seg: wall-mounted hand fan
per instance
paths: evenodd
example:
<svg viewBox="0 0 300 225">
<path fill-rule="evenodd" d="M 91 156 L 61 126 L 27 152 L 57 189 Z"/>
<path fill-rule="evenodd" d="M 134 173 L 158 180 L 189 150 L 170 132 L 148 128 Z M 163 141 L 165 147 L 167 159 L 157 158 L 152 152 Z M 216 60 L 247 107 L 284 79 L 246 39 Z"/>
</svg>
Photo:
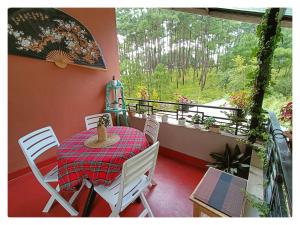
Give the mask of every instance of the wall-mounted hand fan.
<svg viewBox="0 0 300 225">
<path fill-rule="evenodd" d="M 97 69 L 106 69 L 104 61 L 99 46 L 90 33 L 79 21 L 59 10 L 51 8 L 12 8 L 8 10 L 8 50 L 9 54 L 25 56 L 46 60 L 54 63 L 59 67 L 64 68 L 69 64 L 87 67 Z"/>
</svg>

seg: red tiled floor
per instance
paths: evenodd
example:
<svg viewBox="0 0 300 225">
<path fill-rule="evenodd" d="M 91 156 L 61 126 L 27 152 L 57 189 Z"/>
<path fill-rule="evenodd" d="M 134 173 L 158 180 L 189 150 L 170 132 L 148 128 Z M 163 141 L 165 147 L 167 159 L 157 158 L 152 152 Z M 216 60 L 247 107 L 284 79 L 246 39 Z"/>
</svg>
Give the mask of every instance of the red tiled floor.
<svg viewBox="0 0 300 225">
<path fill-rule="evenodd" d="M 192 205 L 189 200 L 189 196 L 192 192 L 204 174 L 205 170 L 159 155 L 154 178 L 158 185 L 152 188 L 146 193 L 146 197 L 153 212 L 156 217 L 192 217 Z M 41 212 L 49 198 L 49 194 L 45 191 L 35 178 L 32 173 L 29 173 L 8 182 L 8 216 L 13 217 L 41 217 L 45 216 L 52 217 L 64 217 L 70 215 L 56 202 L 47 214 Z M 95 217 L 107 217 L 111 212 L 107 203 L 97 195 L 94 202 L 90 216 Z M 143 209 L 141 203 L 135 203 L 126 208 L 120 215 L 124 217 L 136 217 Z M 84 204 L 87 198 L 88 193 L 88 189 L 84 188 L 73 205 L 81 213 L 83 212 Z M 53 165 L 43 168 L 46 170 L 53 167 Z"/>
</svg>

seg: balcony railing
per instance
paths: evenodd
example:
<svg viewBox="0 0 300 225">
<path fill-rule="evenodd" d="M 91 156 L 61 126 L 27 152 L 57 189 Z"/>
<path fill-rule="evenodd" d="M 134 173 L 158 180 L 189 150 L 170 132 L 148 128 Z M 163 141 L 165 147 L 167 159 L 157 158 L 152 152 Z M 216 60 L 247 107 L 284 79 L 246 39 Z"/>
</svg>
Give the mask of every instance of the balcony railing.
<svg viewBox="0 0 300 225">
<path fill-rule="evenodd" d="M 264 191 L 264 195 L 265 201 L 269 204 L 270 208 L 270 216 L 277 217 L 283 217 L 292 216 L 292 155 L 290 151 L 286 140 L 283 134 L 278 121 L 274 113 L 270 111 L 269 116 L 268 126 L 269 140 L 267 146 L 267 164 L 264 168 L 264 174 L 266 182 Z"/>
<path fill-rule="evenodd" d="M 239 117 L 242 113 L 242 110 L 237 108 L 229 107 L 213 106 L 197 104 L 183 104 L 175 102 L 160 101 L 154 100 L 145 100 L 133 98 L 127 98 L 127 108 L 131 111 L 135 111 L 138 113 L 144 112 L 150 115 L 156 115 L 160 116 L 164 115 L 168 115 L 169 118 L 178 120 L 180 118 L 185 118 L 187 123 L 192 123 L 191 117 L 195 114 L 201 115 L 200 124 L 204 124 L 205 118 L 212 117 L 216 120 L 216 124 L 221 126 L 227 129 L 227 131 L 232 133 L 236 135 L 245 135 L 248 130 L 248 125 L 246 120 Z M 231 115 L 238 119 L 233 120 L 226 115 Z"/>
<path fill-rule="evenodd" d="M 268 122 L 265 124 L 269 135 L 266 152 L 266 165 L 264 165 L 264 200 L 270 205 L 270 217 L 283 217 L 292 216 L 292 155 L 275 114 L 272 112 L 268 112 Z M 245 135 L 249 128 L 247 122 L 244 120 L 237 121 L 233 124 L 230 118 L 227 117 L 224 111 L 237 115 L 240 115 L 241 109 L 229 107 L 212 106 L 196 104 L 182 104 L 174 102 L 159 101 L 153 100 L 146 100 L 131 98 L 127 98 L 127 107 L 129 111 L 133 110 L 137 112 L 145 111 L 149 115 L 167 115 L 176 120 L 182 117 L 186 118 L 188 122 L 192 123 L 189 116 L 200 113 L 201 117 L 200 123 L 203 124 L 205 118 L 211 117 L 215 118 L 218 124 L 231 126 L 234 130 L 234 134 L 243 134 Z"/>
</svg>

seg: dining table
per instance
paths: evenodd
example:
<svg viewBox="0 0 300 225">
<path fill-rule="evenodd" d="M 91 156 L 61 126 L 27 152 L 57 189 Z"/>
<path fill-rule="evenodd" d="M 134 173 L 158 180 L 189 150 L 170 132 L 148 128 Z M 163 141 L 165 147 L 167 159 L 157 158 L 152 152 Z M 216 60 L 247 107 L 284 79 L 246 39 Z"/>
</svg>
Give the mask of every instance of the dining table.
<svg viewBox="0 0 300 225">
<path fill-rule="evenodd" d="M 123 163 L 128 159 L 134 156 L 147 148 L 149 144 L 144 133 L 137 129 L 129 127 L 119 126 L 114 126 L 112 127 L 107 127 L 107 135 L 118 135 L 120 140 L 116 143 L 106 147 L 92 148 L 86 146 L 84 142 L 93 136 L 97 134 L 97 128 L 86 130 L 78 133 L 63 141 L 57 150 L 58 166 L 58 182 L 61 190 L 69 191 L 73 191 L 80 187 L 86 178 L 92 185 L 89 192 L 82 216 L 89 216 L 91 206 L 95 196 L 95 192 L 93 186 L 102 185 L 109 186 L 121 173 Z"/>
</svg>

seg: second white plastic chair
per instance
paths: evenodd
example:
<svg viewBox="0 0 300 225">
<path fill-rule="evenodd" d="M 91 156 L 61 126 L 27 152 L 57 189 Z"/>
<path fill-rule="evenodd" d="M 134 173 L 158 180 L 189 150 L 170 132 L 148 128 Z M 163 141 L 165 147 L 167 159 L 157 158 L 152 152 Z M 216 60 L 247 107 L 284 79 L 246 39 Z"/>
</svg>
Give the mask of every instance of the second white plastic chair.
<svg viewBox="0 0 300 225">
<path fill-rule="evenodd" d="M 160 123 L 153 118 L 149 117 L 147 117 L 144 127 L 144 131 L 143 132 L 144 134 L 149 136 L 153 144 L 154 143 L 157 141 L 160 125 Z M 151 184 L 149 185 L 157 185 L 157 183 L 153 180 L 151 180 Z"/>
<path fill-rule="evenodd" d="M 144 132 L 144 134 L 149 136 L 153 144 L 154 143 L 157 141 L 159 131 L 160 123 L 154 119 L 150 117 L 149 116 L 146 120 L 144 127 L 143 134 Z"/>
<path fill-rule="evenodd" d="M 85 121 L 86 129 L 88 130 L 94 128 L 96 128 L 99 120 L 99 117 L 104 116 L 108 116 L 109 118 L 109 125 L 106 127 L 112 127 L 113 125 L 112 118 L 110 113 L 101 113 L 103 114 L 98 114 L 90 115 L 85 117 Z"/>
</svg>

